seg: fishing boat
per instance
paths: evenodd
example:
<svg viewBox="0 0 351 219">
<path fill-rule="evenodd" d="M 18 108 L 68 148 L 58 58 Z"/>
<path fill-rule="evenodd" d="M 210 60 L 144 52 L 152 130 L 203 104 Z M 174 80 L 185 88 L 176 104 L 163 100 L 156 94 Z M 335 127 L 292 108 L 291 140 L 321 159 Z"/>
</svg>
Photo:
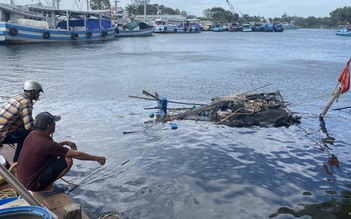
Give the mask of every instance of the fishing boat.
<svg viewBox="0 0 351 219">
<path fill-rule="evenodd" d="M 252 28 L 250 23 L 244 23 L 243 26 L 243 32 L 252 32 Z"/>
<path fill-rule="evenodd" d="M 150 26 L 143 22 L 133 21 L 135 22 L 130 22 L 116 28 L 116 33 L 115 37 L 135 37 L 152 36 L 154 33 L 154 27 L 152 26 Z"/>
<path fill-rule="evenodd" d="M 157 18 L 156 20 L 155 18 L 154 25 L 154 32 L 157 33 L 165 33 L 169 32 L 169 30 L 170 28 L 173 32 L 176 27 L 177 26 L 173 25 L 168 24 L 168 19 L 162 18 Z"/>
<path fill-rule="evenodd" d="M 260 32 L 265 31 L 265 28 L 263 24 L 261 23 L 254 23 L 252 26 L 252 31 L 255 32 Z"/>
<path fill-rule="evenodd" d="M 155 20 L 155 33 L 199 33 L 201 30 L 201 26 L 198 19 L 184 19 L 186 20 L 180 19 L 161 19 L 159 18 Z"/>
<path fill-rule="evenodd" d="M 283 32 L 284 30 L 284 26 L 282 24 L 278 23 L 276 24 L 275 24 L 274 28 L 274 32 Z"/>
<path fill-rule="evenodd" d="M 98 41 L 102 41 L 114 39 L 116 31 L 111 22 L 111 10 L 95 10 L 87 11 L 67 10 L 55 9 L 55 2 L 53 2 L 51 7 L 42 6 L 42 4 L 30 5 L 24 5 L 6 4 L 0 3 L 0 44 L 13 44 L 36 43 L 48 43 L 52 42 L 56 43 L 67 42 Z"/>
<path fill-rule="evenodd" d="M 217 23 L 212 27 L 212 31 L 215 32 L 220 32 L 224 31 L 223 25 L 219 23 Z"/>
<path fill-rule="evenodd" d="M 351 27 L 348 25 L 342 25 L 337 28 L 339 29 L 336 33 L 337 36 L 351 36 Z"/>
<path fill-rule="evenodd" d="M 188 19 L 184 20 L 177 20 L 176 19 L 175 24 L 177 27 L 174 32 L 179 33 L 199 33 L 201 30 L 201 24 L 199 23 L 199 19 Z"/>
<path fill-rule="evenodd" d="M 268 23 L 264 24 L 264 31 L 267 32 L 273 32 L 274 30 L 274 25 L 271 23 Z"/>
</svg>

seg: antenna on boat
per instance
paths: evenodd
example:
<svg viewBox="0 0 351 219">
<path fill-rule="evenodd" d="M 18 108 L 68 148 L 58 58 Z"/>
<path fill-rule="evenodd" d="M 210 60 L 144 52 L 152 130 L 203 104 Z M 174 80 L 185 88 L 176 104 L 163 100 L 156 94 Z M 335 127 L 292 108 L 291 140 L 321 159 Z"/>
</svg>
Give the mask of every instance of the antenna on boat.
<svg viewBox="0 0 351 219">
<path fill-rule="evenodd" d="M 145 2 L 148 0 L 144 0 L 144 22 L 146 22 L 146 7 L 147 3 Z"/>
</svg>

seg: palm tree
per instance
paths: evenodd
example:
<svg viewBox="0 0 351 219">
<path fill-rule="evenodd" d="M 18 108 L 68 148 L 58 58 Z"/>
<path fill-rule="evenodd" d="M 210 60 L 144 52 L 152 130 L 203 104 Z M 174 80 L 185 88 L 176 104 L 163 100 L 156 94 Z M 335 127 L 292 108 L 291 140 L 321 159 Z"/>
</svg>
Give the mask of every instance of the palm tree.
<svg viewBox="0 0 351 219">
<path fill-rule="evenodd" d="M 127 13 L 127 17 L 130 19 L 133 17 L 136 11 L 136 6 L 133 4 L 128 4 L 125 9 Z"/>
<path fill-rule="evenodd" d="M 90 8 L 93 10 L 107 10 L 111 8 L 111 5 L 109 0 L 91 0 L 90 3 Z"/>
</svg>

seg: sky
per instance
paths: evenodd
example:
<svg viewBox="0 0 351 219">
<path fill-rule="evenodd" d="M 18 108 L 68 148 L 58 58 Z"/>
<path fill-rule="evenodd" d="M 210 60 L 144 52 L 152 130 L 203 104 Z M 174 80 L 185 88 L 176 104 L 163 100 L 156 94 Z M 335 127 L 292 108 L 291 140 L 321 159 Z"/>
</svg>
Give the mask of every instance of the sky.
<svg viewBox="0 0 351 219">
<path fill-rule="evenodd" d="M 297 16 L 306 18 L 310 16 L 319 17 L 325 17 L 330 15 L 328 14 L 338 8 L 349 6 L 351 7 L 351 0 L 274 0 L 228 0 L 237 12 L 240 12 L 244 14 L 248 14 L 251 16 L 261 16 L 268 18 L 281 17 L 285 13 L 289 16 Z M 226 10 L 231 10 L 226 0 L 150 0 L 150 4 L 157 4 L 172 8 L 186 11 L 189 15 L 203 16 L 203 11 L 215 7 L 220 7 Z M 61 9 L 73 9 L 77 10 L 83 6 L 82 10 L 86 10 L 86 0 L 60 0 Z M 133 2 L 130 0 L 118 0 L 117 6 L 124 7 Z M 28 4 L 32 2 L 36 2 L 39 0 L 14 0 L 16 4 Z M 10 3 L 10 0 L 0 0 L 1 3 Z M 41 0 L 44 5 L 52 0 Z M 110 0 L 112 5 L 116 0 Z"/>
</svg>

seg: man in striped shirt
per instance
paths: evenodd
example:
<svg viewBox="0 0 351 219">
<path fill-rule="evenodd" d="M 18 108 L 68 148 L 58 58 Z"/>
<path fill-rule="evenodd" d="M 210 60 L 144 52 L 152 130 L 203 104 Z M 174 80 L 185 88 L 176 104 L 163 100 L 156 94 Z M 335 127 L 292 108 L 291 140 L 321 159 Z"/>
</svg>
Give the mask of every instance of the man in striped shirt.
<svg viewBox="0 0 351 219">
<path fill-rule="evenodd" d="M 33 106 L 33 100 L 39 100 L 40 92 L 44 92 L 43 91 L 41 84 L 33 80 L 29 80 L 24 82 L 24 92 L 10 99 L 0 110 L 0 143 L 17 143 L 15 155 L 13 159 L 14 162 L 17 162 L 18 157 L 23 144 L 23 141 L 34 127 L 34 121 L 32 116 Z"/>
</svg>

